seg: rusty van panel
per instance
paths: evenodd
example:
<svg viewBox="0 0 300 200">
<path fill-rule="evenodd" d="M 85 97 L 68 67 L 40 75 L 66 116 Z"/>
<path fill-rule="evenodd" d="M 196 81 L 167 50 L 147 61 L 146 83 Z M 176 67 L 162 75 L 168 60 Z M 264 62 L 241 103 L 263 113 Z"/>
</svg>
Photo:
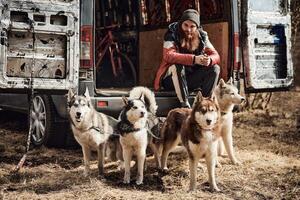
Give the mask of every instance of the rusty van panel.
<svg viewBox="0 0 300 200">
<path fill-rule="evenodd" d="M 243 60 L 246 80 L 245 82 L 246 90 L 250 91 L 263 90 L 269 91 L 276 90 L 286 89 L 292 86 L 293 82 L 293 66 L 291 56 L 291 19 L 288 10 L 288 6 L 289 4 L 287 0 L 268 0 L 264 1 L 248 0 L 243 0 L 242 21 L 242 34 Z"/>
<path fill-rule="evenodd" d="M 21 0 L 0 0 L 0 39 L 1 43 L 0 48 L 0 88 L 8 88 L 19 89 L 28 88 L 30 83 L 36 89 L 65 90 L 71 88 L 76 88 L 78 84 L 79 54 L 79 0 Z"/>
</svg>

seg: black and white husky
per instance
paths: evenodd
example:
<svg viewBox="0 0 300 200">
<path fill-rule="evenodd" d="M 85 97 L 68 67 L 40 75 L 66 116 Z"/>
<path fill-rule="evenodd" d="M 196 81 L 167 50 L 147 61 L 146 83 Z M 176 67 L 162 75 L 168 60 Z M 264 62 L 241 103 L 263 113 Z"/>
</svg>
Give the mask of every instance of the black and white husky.
<svg viewBox="0 0 300 200">
<path fill-rule="evenodd" d="M 155 155 L 157 163 L 159 163 L 158 154 L 149 132 L 159 122 L 155 115 L 156 113 L 157 107 L 154 95 L 155 94 L 145 87 L 135 87 L 130 92 L 129 98 L 123 97 L 123 100 L 125 105 L 120 115 L 120 120 L 117 126 L 117 130 L 121 136 L 120 141 L 122 148 L 125 167 L 124 183 L 130 183 L 130 163 L 133 155 L 136 155 L 137 159 L 137 175 L 136 184 L 139 185 L 143 183 L 143 178 L 144 164 L 146 156 L 146 150 L 148 143 Z"/>
</svg>

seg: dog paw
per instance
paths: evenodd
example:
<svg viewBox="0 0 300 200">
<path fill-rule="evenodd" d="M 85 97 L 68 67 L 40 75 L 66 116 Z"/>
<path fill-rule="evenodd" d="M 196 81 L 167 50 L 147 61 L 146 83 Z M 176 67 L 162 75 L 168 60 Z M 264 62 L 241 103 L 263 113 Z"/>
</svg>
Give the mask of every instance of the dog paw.
<svg viewBox="0 0 300 200">
<path fill-rule="evenodd" d="M 218 168 L 222 168 L 222 166 L 218 161 L 216 164 L 217 169 Z"/>
<path fill-rule="evenodd" d="M 125 165 L 124 162 L 119 160 L 117 163 L 117 169 L 120 171 L 125 169 Z"/>
<path fill-rule="evenodd" d="M 130 184 L 130 178 L 124 178 L 123 183 L 126 184 Z"/>
<path fill-rule="evenodd" d="M 166 172 L 170 170 L 169 169 L 168 167 L 165 167 L 161 169 Z"/>
<path fill-rule="evenodd" d="M 233 160 L 232 163 L 233 165 L 237 165 L 238 166 L 242 165 L 241 161 L 235 160 Z"/>
<path fill-rule="evenodd" d="M 141 180 L 137 180 L 136 183 L 136 185 L 142 185 L 143 183 L 143 181 Z"/>
<path fill-rule="evenodd" d="M 210 187 L 210 191 L 213 192 L 220 192 L 221 190 L 216 186 L 214 187 Z"/>
</svg>

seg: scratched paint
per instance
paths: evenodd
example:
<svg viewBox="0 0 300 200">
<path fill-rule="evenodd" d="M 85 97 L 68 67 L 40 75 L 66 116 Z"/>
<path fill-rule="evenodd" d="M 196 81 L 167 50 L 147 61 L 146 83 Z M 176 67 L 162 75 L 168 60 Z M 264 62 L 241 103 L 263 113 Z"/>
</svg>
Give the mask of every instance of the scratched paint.
<svg viewBox="0 0 300 200">
<path fill-rule="evenodd" d="M 245 68 L 247 75 L 246 84 L 247 88 L 258 89 L 289 87 L 293 84 L 293 67 L 291 55 L 291 18 L 288 11 L 289 1 L 287 0 L 268 0 L 264 1 L 248 0 L 243 0 L 242 17 L 245 22 L 242 28 L 242 32 L 245 37 L 242 42 L 243 46 L 244 62 Z"/>
<path fill-rule="evenodd" d="M 0 0 L 0 88 L 28 88 L 31 83 L 35 89 L 54 89 L 59 90 L 78 87 L 79 55 L 79 0 Z"/>
</svg>

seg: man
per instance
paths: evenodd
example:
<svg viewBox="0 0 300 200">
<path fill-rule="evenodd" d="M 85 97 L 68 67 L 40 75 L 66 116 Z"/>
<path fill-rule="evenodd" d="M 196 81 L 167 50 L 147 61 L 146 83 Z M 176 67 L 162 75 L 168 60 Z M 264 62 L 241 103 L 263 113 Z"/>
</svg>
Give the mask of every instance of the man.
<svg viewBox="0 0 300 200">
<path fill-rule="evenodd" d="M 169 27 L 164 37 L 163 56 L 162 61 L 156 73 L 154 84 L 154 89 L 158 90 L 162 88 L 166 90 L 175 90 L 177 96 L 181 104 L 181 107 L 190 107 L 188 100 L 189 90 L 201 90 L 202 94 L 207 97 L 211 95 L 212 91 L 217 83 L 220 71 L 220 67 L 218 65 L 220 58 L 218 53 L 210 42 L 207 34 L 200 26 L 200 17 L 198 12 L 193 9 L 188 9 L 183 12 L 180 22 L 175 22 L 169 25 Z"/>
</svg>

